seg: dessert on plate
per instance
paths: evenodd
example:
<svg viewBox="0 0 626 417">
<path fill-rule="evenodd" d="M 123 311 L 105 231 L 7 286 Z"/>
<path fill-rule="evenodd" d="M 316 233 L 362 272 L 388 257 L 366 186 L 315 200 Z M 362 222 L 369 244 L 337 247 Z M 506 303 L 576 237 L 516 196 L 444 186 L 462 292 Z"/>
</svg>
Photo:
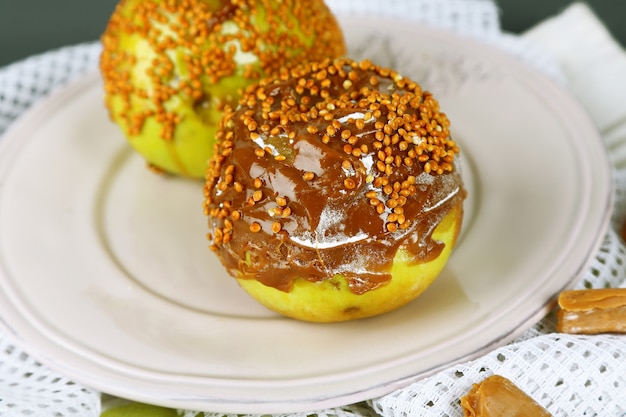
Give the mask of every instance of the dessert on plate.
<svg viewBox="0 0 626 417">
<path fill-rule="evenodd" d="M 458 161 L 459 148 L 450 136 L 449 121 L 434 97 L 415 82 L 391 69 L 380 67 L 367 60 L 358 62 L 346 57 L 309 63 L 288 69 L 248 87 L 237 106 L 226 109 L 217 134 L 217 143 L 207 171 L 205 190 L 205 212 L 208 216 L 210 245 L 227 270 L 250 295 L 269 308 L 289 317 L 316 322 L 344 321 L 378 315 L 395 309 L 418 297 L 435 279 L 446 264 L 460 231 L 465 193 Z"/>
</svg>

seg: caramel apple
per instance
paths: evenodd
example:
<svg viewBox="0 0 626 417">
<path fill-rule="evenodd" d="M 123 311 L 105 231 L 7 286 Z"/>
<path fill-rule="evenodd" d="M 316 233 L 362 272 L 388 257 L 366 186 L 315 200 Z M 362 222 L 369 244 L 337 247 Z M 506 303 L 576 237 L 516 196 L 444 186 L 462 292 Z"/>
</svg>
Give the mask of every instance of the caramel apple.
<svg viewBox="0 0 626 417">
<path fill-rule="evenodd" d="M 461 226 L 465 193 L 458 167 L 458 146 L 450 137 L 448 119 L 433 96 L 414 82 L 389 69 L 379 67 L 368 61 L 357 62 L 349 59 L 326 60 L 287 70 L 248 88 L 236 108 L 227 108 L 217 134 L 217 147 L 208 167 L 205 194 L 211 246 L 227 270 L 251 296 L 272 310 L 297 319 L 319 322 L 343 321 L 372 316 L 393 310 L 416 298 L 430 285 L 444 267 L 455 243 Z"/>
<path fill-rule="evenodd" d="M 279 69 L 302 61 L 341 56 L 346 50 L 341 30 L 333 16 L 322 0 L 295 1 L 295 0 L 122 0 L 116 7 L 102 36 L 101 73 L 104 81 L 105 101 L 111 119 L 118 124 L 132 146 L 157 170 L 202 179 L 213 148 L 215 133 L 225 105 L 236 103 L 243 88 L 265 76 L 277 73 Z"/>
</svg>

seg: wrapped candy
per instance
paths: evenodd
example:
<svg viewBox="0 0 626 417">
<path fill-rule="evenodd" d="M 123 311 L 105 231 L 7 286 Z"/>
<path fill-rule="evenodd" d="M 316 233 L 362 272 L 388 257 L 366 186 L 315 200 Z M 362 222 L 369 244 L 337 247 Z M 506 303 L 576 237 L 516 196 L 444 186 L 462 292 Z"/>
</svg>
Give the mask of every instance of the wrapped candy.
<svg viewBox="0 0 626 417">
<path fill-rule="evenodd" d="M 626 333 L 626 288 L 606 288 L 604 289 L 594 289 L 563 291 L 558 298 L 559 307 L 557 328 L 558 332 L 581 334 L 617 333 Z"/>
<path fill-rule="evenodd" d="M 461 405 L 463 409 L 465 417 L 552 417 L 549 413 L 511 381 L 499 375 L 492 375 L 481 382 L 473 385 L 467 395 L 461 398 Z"/>
</svg>

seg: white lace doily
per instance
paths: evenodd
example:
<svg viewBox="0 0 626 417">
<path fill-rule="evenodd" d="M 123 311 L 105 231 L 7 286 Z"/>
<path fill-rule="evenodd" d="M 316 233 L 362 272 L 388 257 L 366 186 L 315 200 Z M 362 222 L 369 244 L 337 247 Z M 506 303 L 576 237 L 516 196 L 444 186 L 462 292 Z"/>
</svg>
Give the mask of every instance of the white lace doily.
<svg viewBox="0 0 626 417">
<path fill-rule="evenodd" d="M 512 343 L 476 360 L 455 366 L 391 394 L 359 404 L 315 412 L 320 417 L 382 416 L 387 417 L 442 416 L 462 416 L 459 399 L 472 384 L 494 373 L 508 377 L 556 416 L 585 415 L 617 416 L 626 414 L 626 339 L 616 336 L 578 336 L 555 334 L 554 318 L 549 316 Z M 343 14 L 354 13 L 409 19 L 450 29 L 484 40 L 508 51 L 540 69 L 560 82 L 565 81 L 555 62 L 519 37 L 501 33 L 497 7 L 489 0 L 398 0 L 389 1 L 336 0 L 327 2 L 335 12 Z M 101 409 L 101 398 L 99 393 L 65 379 L 35 361 L 11 334 L 0 332 L 0 416 L 99 416 Z M 101 46 L 94 42 L 60 49 L 30 58 L 0 69 L 0 136 L 13 121 L 37 100 L 96 66 Z M 615 166 L 617 192 L 611 230 L 607 233 L 602 246 L 578 287 L 624 286 L 626 275 L 626 249 L 618 232 L 626 216 L 626 154 L 626 133 L 622 135 L 613 134 L 609 146 Z M 180 415 L 187 417 L 197 417 L 197 412 L 180 410 Z"/>
</svg>

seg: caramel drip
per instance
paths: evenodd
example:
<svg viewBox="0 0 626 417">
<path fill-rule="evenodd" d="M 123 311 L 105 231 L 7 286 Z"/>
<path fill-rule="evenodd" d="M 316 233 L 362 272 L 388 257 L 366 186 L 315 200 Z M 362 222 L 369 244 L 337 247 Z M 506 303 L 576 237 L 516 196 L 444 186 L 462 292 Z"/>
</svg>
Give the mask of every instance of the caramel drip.
<svg viewBox="0 0 626 417">
<path fill-rule="evenodd" d="M 218 146 L 207 175 L 206 206 L 214 248 L 231 274 L 240 278 L 256 279 L 266 285 L 288 292 L 296 276 L 316 283 L 342 273 L 353 293 L 364 293 L 388 282 L 393 259 L 401 247 L 413 263 L 428 262 L 438 257 L 444 247 L 432 238 L 433 231 L 449 210 L 465 197 L 460 174 L 454 167 L 458 147 L 449 139 L 448 122 L 429 93 L 422 92 L 418 85 L 371 64 L 343 60 L 311 66 L 303 74 L 296 70 L 261 87 L 250 88 L 236 111 L 228 111 L 218 138 Z"/>
</svg>

